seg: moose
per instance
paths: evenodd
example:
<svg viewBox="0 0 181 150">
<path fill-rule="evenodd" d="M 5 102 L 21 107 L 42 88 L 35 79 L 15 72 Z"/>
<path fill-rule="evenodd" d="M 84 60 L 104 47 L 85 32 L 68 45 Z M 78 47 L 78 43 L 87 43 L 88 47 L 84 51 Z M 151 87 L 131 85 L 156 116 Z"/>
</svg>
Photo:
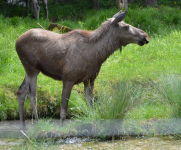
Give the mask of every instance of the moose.
<svg viewBox="0 0 181 150">
<path fill-rule="evenodd" d="M 33 17 L 35 18 L 39 18 L 40 8 L 38 4 L 38 0 L 31 0 L 33 12 Z M 47 0 L 42 0 L 43 5 L 45 10 L 45 14 L 48 20 L 48 13 Z M 29 15 L 29 0 L 26 0 L 26 3 L 27 15 Z"/>
<path fill-rule="evenodd" d="M 77 29 L 64 34 L 60 34 L 45 30 L 41 29 L 31 29 L 23 34 L 17 39 L 16 44 L 16 50 L 19 57 L 24 67 L 25 71 L 25 76 L 24 80 L 19 88 L 16 93 L 18 98 L 20 115 L 20 129 L 23 130 L 25 129 L 25 123 L 24 106 L 25 98 L 28 92 L 33 109 L 35 120 L 39 121 L 37 110 L 36 89 L 37 91 L 37 77 L 40 72 L 56 80 L 62 80 L 63 84 L 63 88 L 61 100 L 61 107 L 60 116 L 62 124 L 66 116 L 68 105 L 69 99 L 73 86 L 82 82 L 84 83 L 84 87 L 85 97 L 87 105 L 90 110 L 92 106 L 92 101 L 94 85 L 94 82 L 100 70 L 101 66 L 106 59 L 118 49 L 130 43 L 135 43 L 141 46 L 145 44 L 149 43 L 149 38 L 147 33 L 124 22 L 123 19 L 125 18 L 127 11 L 125 11 L 116 14 L 111 18 L 104 22 L 97 30 L 91 31 Z"/>
</svg>

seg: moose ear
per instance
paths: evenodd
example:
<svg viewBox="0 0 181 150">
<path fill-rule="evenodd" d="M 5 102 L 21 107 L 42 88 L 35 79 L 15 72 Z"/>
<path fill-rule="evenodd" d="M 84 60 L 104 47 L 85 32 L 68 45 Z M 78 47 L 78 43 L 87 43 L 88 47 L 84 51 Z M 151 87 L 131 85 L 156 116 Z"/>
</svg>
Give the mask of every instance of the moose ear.
<svg viewBox="0 0 181 150">
<path fill-rule="evenodd" d="M 121 13 L 120 12 L 114 15 L 113 18 L 115 18 L 113 22 L 112 21 L 113 25 L 115 25 L 116 26 L 118 22 L 122 21 L 125 17 L 127 13 L 127 11 L 125 11 Z"/>
<path fill-rule="evenodd" d="M 122 11 L 121 9 L 120 12 L 116 13 L 112 18 L 116 18 L 117 16 L 121 15 Z"/>
</svg>

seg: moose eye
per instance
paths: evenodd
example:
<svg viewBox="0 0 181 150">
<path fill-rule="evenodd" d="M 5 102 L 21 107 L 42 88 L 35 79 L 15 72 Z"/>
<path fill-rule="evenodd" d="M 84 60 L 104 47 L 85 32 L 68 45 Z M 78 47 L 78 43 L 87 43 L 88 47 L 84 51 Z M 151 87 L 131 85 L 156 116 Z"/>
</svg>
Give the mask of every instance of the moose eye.
<svg viewBox="0 0 181 150">
<path fill-rule="evenodd" d="M 126 25 L 125 28 L 127 30 L 129 30 L 129 25 Z"/>
</svg>

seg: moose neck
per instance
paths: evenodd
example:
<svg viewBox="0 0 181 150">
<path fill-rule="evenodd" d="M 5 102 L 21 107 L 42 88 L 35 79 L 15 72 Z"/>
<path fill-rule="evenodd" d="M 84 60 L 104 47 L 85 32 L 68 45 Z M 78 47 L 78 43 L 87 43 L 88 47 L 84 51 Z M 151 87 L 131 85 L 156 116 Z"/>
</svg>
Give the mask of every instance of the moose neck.
<svg viewBox="0 0 181 150">
<path fill-rule="evenodd" d="M 115 34 L 116 34 L 111 26 L 110 22 L 105 22 L 101 27 L 94 31 L 92 37 L 90 38 L 93 42 L 94 40 L 94 46 L 95 46 L 94 50 L 96 54 L 96 60 L 100 63 L 102 63 L 112 54 L 120 47 L 120 44 L 118 39 Z"/>
</svg>

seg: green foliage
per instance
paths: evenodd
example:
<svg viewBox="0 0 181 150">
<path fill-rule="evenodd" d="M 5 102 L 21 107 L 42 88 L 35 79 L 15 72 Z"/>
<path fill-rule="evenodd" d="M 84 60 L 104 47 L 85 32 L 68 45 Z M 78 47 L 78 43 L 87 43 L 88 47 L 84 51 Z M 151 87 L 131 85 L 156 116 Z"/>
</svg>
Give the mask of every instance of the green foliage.
<svg viewBox="0 0 181 150">
<path fill-rule="evenodd" d="M 26 8 L 25 8 L 21 6 L 16 5 L 8 4 L 5 2 L 0 2 L 0 14 L 3 14 L 4 16 L 13 17 L 15 16 L 24 17 L 26 16 Z"/>
<path fill-rule="evenodd" d="M 12 93 L 8 88 L 7 90 L 9 91 L 5 91 L 5 89 L 6 88 L 1 88 L 4 89 L 4 90 L 1 90 L 0 95 L 1 95 L 0 100 L 0 120 L 14 119 L 18 119 L 19 115 L 19 107 L 17 102 L 15 101 L 18 101 L 14 98 L 16 98 L 14 94 L 15 93 Z"/>
<path fill-rule="evenodd" d="M 134 27 L 135 26 L 142 29 L 147 32 L 152 34 L 154 33 L 158 34 L 160 29 L 164 28 L 163 27 L 171 25 L 172 26 L 180 24 L 181 18 L 181 16 L 177 14 L 180 14 L 181 12 L 181 10 L 178 8 L 173 8 L 175 9 L 168 7 L 162 7 L 158 9 L 157 8 L 153 8 L 149 7 L 150 8 L 143 8 L 139 11 L 134 11 L 134 9 L 129 9 L 128 12 L 128 17 L 124 20 L 128 20 L 127 24 L 128 23 L 132 23 Z"/>
<path fill-rule="evenodd" d="M 6 99 L 5 93 L 3 92 L 4 93 L 0 93 L 2 94 L 1 97 L 0 110 L 0 119 L 2 120 L 6 120 L 7 118 L 7 113 L 8 115 L 7 110 L 7 109 L 5 105 Z"/>
<path fill-rule="evenodd" d="M 176 7 L 180 7 L 181 5 L 181 1 L 179 0 L 159 0 L 158 3 L 158 5 L 163 6 Z"/>
<path fill-rule="evenodd" d="M 17 26 L 21 24 L 19 23 L 21 23 L 23 19 L 20 17 L 14 16 L 16 17 L 12 17 L 10 20 L 10 24 L 13 26 Z"/>
</svg>

